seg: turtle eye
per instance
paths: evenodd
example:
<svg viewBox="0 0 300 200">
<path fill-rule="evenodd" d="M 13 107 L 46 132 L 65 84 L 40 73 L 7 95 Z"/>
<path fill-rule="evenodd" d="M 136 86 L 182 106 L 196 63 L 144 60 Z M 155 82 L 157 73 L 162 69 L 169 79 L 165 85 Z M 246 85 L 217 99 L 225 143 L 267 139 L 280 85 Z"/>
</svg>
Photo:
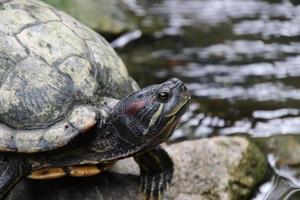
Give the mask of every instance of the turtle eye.
<svg viewBox="0 0 300 200">
<path fill-rule="evenodd" d="M 167 92 L 161 92 L 157 94 L 157 96 L 158 100 L 162 102 L 166 102 L 169 98 L 170 94 Z"/>
</svg>

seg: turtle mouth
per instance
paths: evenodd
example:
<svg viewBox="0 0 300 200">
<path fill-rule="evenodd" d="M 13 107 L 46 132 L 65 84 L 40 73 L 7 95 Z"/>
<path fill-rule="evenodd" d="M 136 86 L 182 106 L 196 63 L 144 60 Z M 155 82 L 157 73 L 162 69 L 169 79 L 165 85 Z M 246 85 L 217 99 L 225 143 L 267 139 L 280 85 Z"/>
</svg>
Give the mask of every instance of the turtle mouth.
<svg viewBox="0 0 300 200">
<path fill-rule="evenodd" d="M 175 115 L 177 115 L 181 116 L 185 113 L 189 106 L 190 102 L 189 99 L 190 101 L 190 97 L 186 102 L 186 103 L 181 106 L 181 107 Z"/>
<path fill-rule="evenodd" d="M 173 117 L 173 116 L 177 115 L 181 116 L 185 111 L 187 108 L 189 104 L 189 102 L 191 98 L 191 97 L 192 96 L 188 95 L 184 97 L 177 97 L 181 99 L 181 102 L 176 106 L 166 115 L 164 116 L 167 118 Z"/>
<path fill-rule="evenodd" d="M 165 141 L 169 138 L 170 138 L 174 131 L 181 117 L 186 111 L 189 105 L 189 98 L 186 102 L 180 105 L 176 112 L 172 112 L 174 113 L 172 115 L 168 115 L 168 117 L 164 116 L 166 123 L 159 132 L 158 134 L 148 135 L 145 137 L 143 139 L 146 145 L 152 146 L 156 144 L 157 142 L 161 143 Z"/>
<path fill-rule="evenodd" d="M 172 112 L 174 113 L 167 115 L 169 116 L 166 116 L 164 117 L 168 119 L 173 122 L 170 123 L 174 124 L 172 123 L 178 123 L 179 120 L 184 113 L 185 113 L 189 106 L 189 100 L 186 101 L 186 102 L 179 107 L 176 111 L 177 112 Z"/>
</svg>

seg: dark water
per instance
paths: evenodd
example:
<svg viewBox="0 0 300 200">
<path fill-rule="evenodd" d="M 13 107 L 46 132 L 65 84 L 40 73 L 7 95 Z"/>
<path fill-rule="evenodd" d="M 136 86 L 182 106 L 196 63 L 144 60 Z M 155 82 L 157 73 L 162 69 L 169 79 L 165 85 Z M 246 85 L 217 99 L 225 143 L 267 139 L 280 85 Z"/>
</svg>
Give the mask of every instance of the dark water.
<svg viewBox="0 0 300 200">
<path fill-rule="evenodd" d="M 111 43 L 117 48 L 129 68 L 131 75 L 143 86 L 163 81 L 171 77 L 178 77 L 186 83 L 193 96 L 193 100 L 188 113 L 183 117 L 181 128 L 176 131 L 172 139 L 188 139 L 240 133 L 247 134 L 254 138 L 263 138 L 267 139 L 275 135 L 300 134 L 300 7 L 300 1 L 276 0 L 271 1 L 255 0 L 149 0 L 140 1 L 127 0 L 134 13 L 140 16 L 141 29 L 125 35 Z M 276 168 L 275 160 L 270 153 L 266 155 L 275 172 L 273 179 L 262 185 L 253 200 L 265 199 L 269 195 L 269 199 L 285 199 L 300 199 L 300 193 L 295 189 L 300 187 L 300 170 L 295 173 L 289 168 Z M 273 198 L 274 191 L 279 192 Z M 279 179 L 275 174 L 280 175 Z"/>
</svg>

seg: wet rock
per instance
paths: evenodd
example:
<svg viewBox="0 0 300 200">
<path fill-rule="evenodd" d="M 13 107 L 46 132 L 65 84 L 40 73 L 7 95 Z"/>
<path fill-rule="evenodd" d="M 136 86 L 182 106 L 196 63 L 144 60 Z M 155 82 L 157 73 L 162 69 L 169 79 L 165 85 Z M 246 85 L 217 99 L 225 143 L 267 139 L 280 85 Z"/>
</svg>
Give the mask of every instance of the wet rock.
<svg viewBox="0 0 300 200">
<path fill-rule="evenodd" d="M 132 18 L 133 17 L 127 9 L 125 4 L 124 4 L 119 0 L 109 0 L 111 1 L 103 0 L 50 0 L 42 0 L 45 2 L 56 7 L 57 8 L 62 10 L 69 14 L 84 24 L 97 31 L 98 32 L 112 34 L 118 34 L 125 31 L 131 30 L 136 26 Z"/>
<path fill-rule="evenodd" d="M 174 160 L 175 166 L 175 172 L 173 181 L 165 195 L 165 200 L 194 200 L 219 199 L 226 200 L 245 199 L 263 178 L 266 172 L 266 162 L 264 157 L 256 145 L 241 137 L 216 137 L 216 138 L 188 141 L 171 145 L 165 147 Z M 133 200 L 141 198 L 138 189 L 138 177 L 139 169 L 132 159 L 126 159 L 119 162 L 113 167 L 112 172 L 101 174 L 99 176 L 87 178 L 68 178 L 59 180 L 45 181 L 37 181 L 23 180 L 11 193 L 9 199 L 14 200 L 24 199 L 24 195 L 28 195 L 25 199 L 32 200 L 80 200 L 111 200 L 115 199 L 122 200 Z"/>
<path fill-rule="evenodd" d="M 257 144 L 263 148 L 261 148 L 268 156 L 268 160 L 269 164 L 278 175 L 283 177 L 289 180 L 293 184 L 298 188 L 300 185 L 300 156 L 299 158 L 300 150 L 300 135 L 286 135 L 278 135 L 270 137 L 264 138 L 256 138 Z"/>
<path fill-rule="evenodd" d="M 300 139 L 299 135 L 278 135 L 266 138 L 261 138 L 257 139 L 257 140 L 259 144 L 265 152 L 266 153 L 272 154 L 276 160 L 276 165 L 279 169 L 280 168 L 285 166 L 296 167 L 300 168 L 300 156 L 299 158 L 300 152 Z"/>
</svg>

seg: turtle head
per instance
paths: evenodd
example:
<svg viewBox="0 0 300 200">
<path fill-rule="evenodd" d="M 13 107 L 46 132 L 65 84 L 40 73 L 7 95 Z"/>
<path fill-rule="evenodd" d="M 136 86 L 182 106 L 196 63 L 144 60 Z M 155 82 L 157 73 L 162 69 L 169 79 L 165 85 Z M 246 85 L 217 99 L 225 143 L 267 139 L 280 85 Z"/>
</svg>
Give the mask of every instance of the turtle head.
<svg viewBox="0 0 300 200">
<path fill-rule="evenodd" d="M 119 118 L 122 122 L 124 130 L 127 129 L 126 139 L 132 141 L 140 142 L 144 144 L 157 145 L 167 140 L 172 134 L 181 117 L 187 109 L 190 98 L 191 98 L 189 93 L 183 82 L 175 78 L 169 80 L 160 84 L 148 86 L 132 94 L 120 101 L 116 108 Z"/>
</svg>

